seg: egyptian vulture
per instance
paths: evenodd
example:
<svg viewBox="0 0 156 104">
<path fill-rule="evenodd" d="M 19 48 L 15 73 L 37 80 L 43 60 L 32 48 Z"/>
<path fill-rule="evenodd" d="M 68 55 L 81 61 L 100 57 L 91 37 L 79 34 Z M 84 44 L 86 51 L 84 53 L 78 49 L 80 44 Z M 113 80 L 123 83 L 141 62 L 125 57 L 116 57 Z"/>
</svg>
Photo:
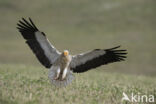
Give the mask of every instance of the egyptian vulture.
<svg viewBox="0 0 156 104">
<path fill-rule="evenodd" d="M 73 73 L 82 73 L 97 67 L 111 63 L 116 62 L 124 61 L 124 60 L 126 57 L 126 50 L 118 50 L 119 46 L 113 48 L 107 49 L 97 49 L 76 55 L 70 55 L 68 50 L 64 50 L 63 52 L 59 52 L 49 41 L 46 37 L 45 33 L 42 32 L 38 30 L 38 29 L 30 18 L 28 22 L 26 19 L 22 18 L 17 24 L 17 28 L 25 40 L 28 45 L 42 65 L 49 69 L 49 75 L 50 82 L 56 86 L 65 86 L 69 84 L 74 78 Z"/>
</svg>

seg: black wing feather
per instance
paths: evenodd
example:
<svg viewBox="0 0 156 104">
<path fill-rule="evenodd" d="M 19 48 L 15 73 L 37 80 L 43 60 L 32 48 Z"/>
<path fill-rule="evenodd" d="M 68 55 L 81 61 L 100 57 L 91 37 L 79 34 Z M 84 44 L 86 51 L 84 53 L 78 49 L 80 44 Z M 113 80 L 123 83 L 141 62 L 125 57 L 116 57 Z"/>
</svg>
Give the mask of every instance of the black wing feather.
<svg viewBox="0 0 156 104">
<path fill-rule="evenodd" d="M 39 31 L 32 21 L 30 17 L 29 19 L 30 23 L 26 20 L 23 18 L 21 18 L 23 19 L 18 22 L 20 23 L 17 23 L 18 27 L 17 28 L 21 34 L 24 38 L 25 40 L 26 38 L 26 42 L 36 56 L 42 65 L 43 65 L 47 68 L 50 68 L 52 64 L 51 63 L 50 61 L 45 54 L 44 51 L 40 45 L 40 44 L 37 40 L 35 36 L 35 32 Z M 44 34 L 43 34 L 44 36 L 46 35 Z"/>
<path fill-rule="evenodd" d="M 118 46 L 110 49 L 102 50 L 105 51 L 105 54 L 101 55 L 98 57 L 96 57 L 91 60 L 89 60 L 85 63 L 77 66 L 73 68 L 71 66 L 71 71 L 72 69 L 74 73 L 75 72 L 79 73 L 84 72 L 97 67 L 103 65 L 110 63 L 122 61 L 125 61 L 123 60 L 127 57 L 124 55 L 128 54 L 126 52 L 126 50 L 115 50 L 121 46 Z M 98 50 L 100 51 L 101 49 L 97 49 L 93 51 L 98 51 Z"/>
</svg>

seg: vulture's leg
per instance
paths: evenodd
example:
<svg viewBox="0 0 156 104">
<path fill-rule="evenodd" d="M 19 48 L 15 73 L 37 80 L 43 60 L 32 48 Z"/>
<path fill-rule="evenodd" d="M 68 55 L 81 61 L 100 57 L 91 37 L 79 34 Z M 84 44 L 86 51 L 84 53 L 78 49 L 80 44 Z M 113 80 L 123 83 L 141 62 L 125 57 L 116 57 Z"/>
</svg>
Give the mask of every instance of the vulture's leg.
<svg viewBox="0 0 156 104">
<path fill-rule="evenodd" d="M 63 72 L 62 79 L 63 81 L 65 79 L 68 69 L 66 67 Z"/>
<path fill-rule="evenodd" d="M 57 80 L 59 78 L 60 72 L 61 71 L 60 68 L 58 68 L 56 73 L 56 77 L 53 79 Z"/>
</svg>

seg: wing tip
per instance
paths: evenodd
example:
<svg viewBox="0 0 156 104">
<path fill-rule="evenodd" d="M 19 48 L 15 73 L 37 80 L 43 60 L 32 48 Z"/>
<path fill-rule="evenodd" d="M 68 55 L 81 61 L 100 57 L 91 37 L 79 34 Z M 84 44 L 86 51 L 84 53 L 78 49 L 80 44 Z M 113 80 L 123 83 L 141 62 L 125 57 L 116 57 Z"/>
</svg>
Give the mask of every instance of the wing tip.
<svg viewBox="0 0 156 104">
<path fill-rule="evenodd" d="M 20 32 L 25 30 L 26 32 L 27 30 L 35 32 L 38 31 L 37 27 L 35 26 L 30 17 L 29 16 L 29 21 L 28 21 L 23 17 L 22 16 L 21 20 L 19 20 L 17 24 L 17 28 Z"/>
<path fill-rule="evenodd" d="M 114 47 L 110 49 L 107 49 L 106 52 L 110 54 L 112 54 L 114 62 L 121 61 L 125 61 L 125 57 L 126 58 L 128 57 L 126 56 L 128 53 L 126 49 L 121 49 L 123 50 L 117 49 L 121 47 L 121 45 Z"/>
<path fill-rule="evenodd" d="M 121 47 L 121 45 L 119 45 L 110 49 L 108 50 L 113 50 Z"/>
</svg>

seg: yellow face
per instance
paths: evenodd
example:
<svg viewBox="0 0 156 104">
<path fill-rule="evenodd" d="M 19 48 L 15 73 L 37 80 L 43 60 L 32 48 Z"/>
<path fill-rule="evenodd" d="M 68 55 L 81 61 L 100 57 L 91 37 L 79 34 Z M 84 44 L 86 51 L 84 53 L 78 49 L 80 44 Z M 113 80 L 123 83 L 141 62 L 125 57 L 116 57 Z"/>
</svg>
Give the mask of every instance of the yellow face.
<svg viewBox="0 0 156 104">
<path fill-rule="evenodd" d="M 68 56 L 69 54 L 70 53 L 66 50 L 63 52 L 64 56 Z"/>
</svg>

